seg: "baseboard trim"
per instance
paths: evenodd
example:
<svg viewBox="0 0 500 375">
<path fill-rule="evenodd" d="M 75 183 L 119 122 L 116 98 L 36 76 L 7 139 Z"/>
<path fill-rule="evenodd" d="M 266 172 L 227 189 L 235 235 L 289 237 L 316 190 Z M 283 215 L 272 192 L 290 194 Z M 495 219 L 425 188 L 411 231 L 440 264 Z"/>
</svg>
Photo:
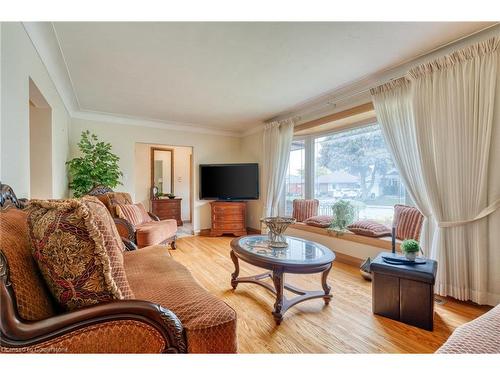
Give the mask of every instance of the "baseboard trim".
<svg viewBox="0 0 500 375">
<path fill-rule="evenodd" d="M 211 232 L 211 229 L 207 228 L 206 229 L 202 229 L 198 231 L 196 231 L 196 235 L 209 237 Z M 262 230 L 249 227 L 247 227 L 247 232 L 249 235 L 254 234 L 261 234 L 261 231 Z"/>
<path fill-rule="evenodd" d="M 336 257 L 335 262 L 338 262 L 356 267 L 360 267 L 360 266 L 364 260 L 359 258 L 355 257 L 345 254 L 337 252 L 335 252 Z"/>
</svg>

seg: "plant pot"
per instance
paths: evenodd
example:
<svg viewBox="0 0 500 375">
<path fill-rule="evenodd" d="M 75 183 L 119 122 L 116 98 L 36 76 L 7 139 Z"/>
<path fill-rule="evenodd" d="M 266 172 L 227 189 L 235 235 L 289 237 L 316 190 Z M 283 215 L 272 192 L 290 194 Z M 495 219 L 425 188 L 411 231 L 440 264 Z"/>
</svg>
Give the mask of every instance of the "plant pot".
<svg viewBox="0 0 500 375">
<path fill-rule="evenodd" d="M 406 252 L 405 255 L 406 258 L 411 261 L 415 261 L 417 254 L 416 252 Z"/>
</svg>

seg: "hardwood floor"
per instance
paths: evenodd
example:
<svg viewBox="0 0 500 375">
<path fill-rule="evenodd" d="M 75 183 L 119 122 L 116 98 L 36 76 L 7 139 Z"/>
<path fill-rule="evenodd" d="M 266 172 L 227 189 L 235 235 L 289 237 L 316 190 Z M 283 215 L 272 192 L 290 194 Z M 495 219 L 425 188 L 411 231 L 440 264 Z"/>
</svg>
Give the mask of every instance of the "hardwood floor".
<svg viewBox="0 0 500 375">
<path fill-rule="evenodd" d="M 321 299 L 307 301 L 292 308 L 286 313 L 280 326 L 276 326 L 271 313 L 274 301 L 273 295 L 262 287 L 250 284 L 240 284 L 234 292 L 230 285 L 230 274 L 234 271 L 234 267 L 229 255 L 231 237 L 220 237 L 214 238 L 197 236 L 178 239 L 178 249 L 169 251 L 173 257 L 188 268 L 201 285 L 223 300 L 236 310 L 238 317 L 238 330 L 239 352 L 244 353 L 432 353 L 441 346 L 456 327 L 475 318 L 489 309 L 471 304 L 461 303 L 451 299 L 443 299 L 444 305 L 436 304 L 434 331 L 430 332 L 371 314 L 371 283 L 362 279 L 357 268 L 336 261 L 328 278 L 332 290 L 333 298 L 329 306 L 325 306 Z M 320 275 L 287 275 L 287 281 L 301 288 L 314 290 L 320 289 Z M 241 276 L 259 273 L 262 270 L 240 261 Z"/>
</svg>

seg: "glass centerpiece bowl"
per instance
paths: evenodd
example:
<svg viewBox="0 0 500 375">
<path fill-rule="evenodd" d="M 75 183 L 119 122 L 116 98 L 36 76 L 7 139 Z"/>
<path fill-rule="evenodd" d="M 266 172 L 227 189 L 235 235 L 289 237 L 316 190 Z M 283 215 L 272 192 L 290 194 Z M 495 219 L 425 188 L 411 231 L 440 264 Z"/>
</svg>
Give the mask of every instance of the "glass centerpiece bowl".
<svg viewBox="0 0 500 375">
<path fill-rule="evenodd" d="M 296 219 L 289 217 L 281 217 L 267 217 L 260 220 L 269 230 L 268 236 L 269 240 L 269 246 L 277 248 L 286 248 L 288 245 L 285 238 L 283 234 L 289 225 L 295 223 Z"/>
</svg>

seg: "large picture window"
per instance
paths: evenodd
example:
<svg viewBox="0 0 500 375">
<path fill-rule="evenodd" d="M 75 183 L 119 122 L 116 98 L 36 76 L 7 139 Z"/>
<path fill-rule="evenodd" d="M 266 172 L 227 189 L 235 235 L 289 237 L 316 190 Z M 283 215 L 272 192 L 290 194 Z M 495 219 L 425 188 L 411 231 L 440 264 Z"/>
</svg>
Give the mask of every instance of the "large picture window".
<svg viewBox="0 0 500 375">
<path fill-rule="evenodd" d="M 291 151 L 290 166 L 286 182 L 286 214 L 291 214 L 291 202 L 295 198 L 317 198 L 320 202 L 319 215 L 332 215 L 332 205 L 340 199 L 349 200 L 356 206 L 360 219 L 368 219 L 387 224 L 392 222 L 394 204 L 406 202 L 405 191 L 390 154 L 385 144 L 379 124 L 375 124 L 367 126 L 361 127 L 319 135 L 311 135 L 300 141 L 302 157 L 300 167 L 296 155 L 292 165 L 292 155 L 297 152 L 297 147 Z M 301 181 L 301 195 L 294 196 L 288 193 L 296 189 L 293 181 Z M 310 154 L 313 162 L 306 164 L 307 158 L 304 154 Z M 308 164 L 312 170 L 306 171 Z M 311 188 L 307 189 L 308 183 Z"/>
</svg>

